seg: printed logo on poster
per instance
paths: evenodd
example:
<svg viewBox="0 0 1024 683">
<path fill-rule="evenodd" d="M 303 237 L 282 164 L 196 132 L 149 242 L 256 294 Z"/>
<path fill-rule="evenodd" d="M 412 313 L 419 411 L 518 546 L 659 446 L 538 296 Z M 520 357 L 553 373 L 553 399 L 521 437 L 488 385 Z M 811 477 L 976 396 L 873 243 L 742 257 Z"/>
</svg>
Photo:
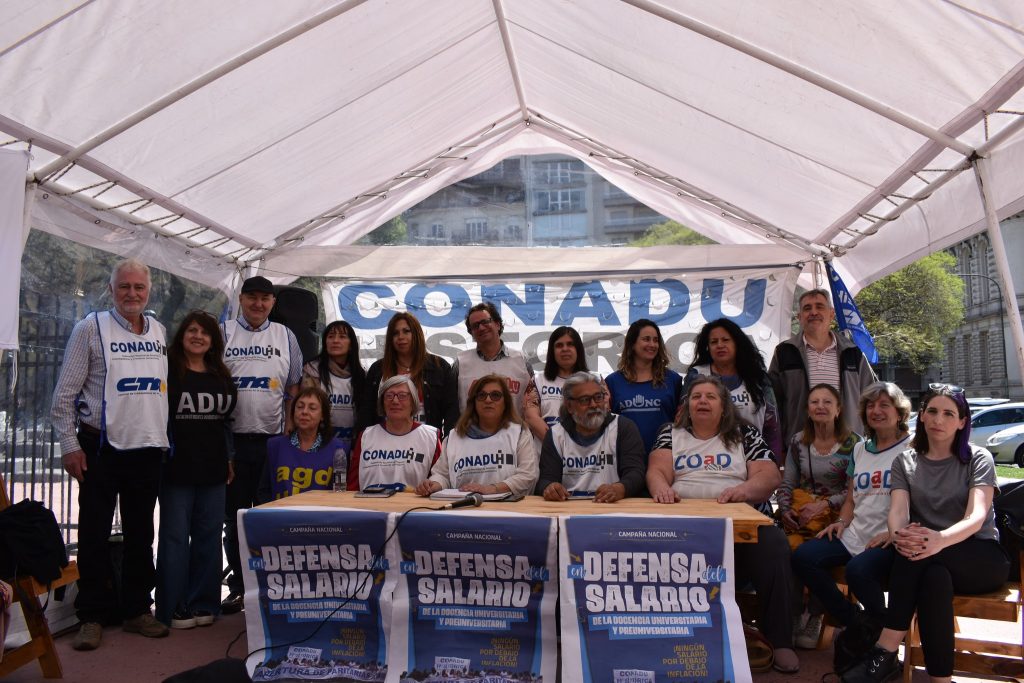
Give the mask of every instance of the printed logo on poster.
<svg viewBox="0 0 1024 683">
<path fill-rule="evenodd" d="M 630 669 L 613 669 L 613 683 L 655 683 L 655 672 L 650 670 Z"/>
</svg>

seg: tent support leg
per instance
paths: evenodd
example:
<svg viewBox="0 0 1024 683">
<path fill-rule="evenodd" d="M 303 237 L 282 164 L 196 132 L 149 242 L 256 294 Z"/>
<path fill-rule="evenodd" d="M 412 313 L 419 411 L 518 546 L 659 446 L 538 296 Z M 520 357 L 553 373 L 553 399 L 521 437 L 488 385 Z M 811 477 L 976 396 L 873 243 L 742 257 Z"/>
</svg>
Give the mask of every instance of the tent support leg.
<svg viewBox="0 0 1024 683">
<path fill-rule="evenodd" d="M 995 263 L 1005 295 L 1003 303 L 1007 313 L 1014 345 L 1015 356 L 1023 378 L 1024 376 L 1024 328 L 1017 302 L 1017 297 L 1001 231 L 991 196 L 991 178 L 987 158 L 976 157 L 972 162 L 981 197 L 987 225 L 987 229 Z"/>
</svg>

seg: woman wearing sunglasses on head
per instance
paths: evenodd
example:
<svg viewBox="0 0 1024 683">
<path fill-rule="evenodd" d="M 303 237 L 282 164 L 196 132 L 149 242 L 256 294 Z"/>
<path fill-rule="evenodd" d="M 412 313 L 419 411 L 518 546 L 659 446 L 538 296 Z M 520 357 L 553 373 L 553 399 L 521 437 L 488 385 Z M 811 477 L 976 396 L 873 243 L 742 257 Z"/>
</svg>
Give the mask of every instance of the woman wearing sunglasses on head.
<svg viewBox="0 0 1024 683">
<path fill-rule="evenodd" d="M 361 431 L 378 422 L 380 415 L 376 412 L 381 382 L 397 375 L 409 376 L 416 391 L 419 406 L 414 416 L 417 421 L 435 427 L 445 435 L 453 428 L 460 415 L 456 383 L 450 364 L 439 356 L 427 352 L 425 336 L 421 325 L 411 313 L 401 312 L 395 314 L 389 321 L 386 332 L 386 342 L 383 358 L 373 363 L 367 371 L 365 398 L 361 403 L 356 428 Z"/>
<path fill-rule="evenodd" d="M 426 496 L 445 488 L 457 488 L 464 491 L 485 494 L 511 493 L 514 497 L 531 493 L 538 477 L 538 457 L 533 444 L 533 437 L 521 422 L 513 405 L 513 398 L 503 378 L 495 374 L 489 374 L 478 379 L 471 385 L 466 407 L 455 428 L 444 440 L 441 456 L 432 468 L 430 478 L 415 488 L 419 495 Z"/>
<path fill-rule="evenodd" d="M 363 431 L 357 440 L 348 470 L 348 489 L 358 491 L 374 487 L 404 489 L 414 488 L 426 479 L 432 466 L 440 454 L 440 432 L 436 427 L 419 422 L 416 418 L 421 412 L 420 400 L 414 384 L 409 375 L 396 375 L 384 380 L 380 385 L 377 409 L 383 420 Z"/>
<path fill-rule="evenodd" d="M 887 681 L 899 675 L 900 667 L 896 650 L 903 639 L 916 610 L 926 668 L 933 682 L 950 682 L 954 661 L 954 622 L 952 604 L 954 593 L 977 594 L 996 590 L 1006 582 L 1010 562 L 999 542 L 992 505 L 996 476 L 992 455 L 987 450 L 970 445 L 970 411 L 961 387 L 934 383 L 922 399 L 917 428 L 911 447 L 900 454 L 893 464 L 891 502 L 887 526 L 897 551 L 889 579 L 889 603 L 881 635 L 872 651 L 842 678 L 849 683 Z"/>
</svg>

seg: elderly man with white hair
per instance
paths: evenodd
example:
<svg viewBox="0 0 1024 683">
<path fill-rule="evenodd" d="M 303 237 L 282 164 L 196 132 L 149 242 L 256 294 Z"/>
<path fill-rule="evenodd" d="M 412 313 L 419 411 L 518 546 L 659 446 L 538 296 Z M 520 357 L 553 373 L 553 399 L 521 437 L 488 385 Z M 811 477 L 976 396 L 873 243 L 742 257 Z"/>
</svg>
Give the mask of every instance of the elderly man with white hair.
<svg viewBox="0 0 1024 683">
<path fill-rule="evenodd" d="M 591 498 L 598 503 L 612 503 L 625 497 L 638 495 L 644 488 L 644 444 L 638 428 L 630 419 L 609 413 L 608 394 L 599 375 L 588 372 L 577 372 L 566 378 L 562 390 L 562 404 L 559 421 L 548 431 L 541 448 L 540 475 L 535 491 L 549 501 L 562 501 L 580 497 Z"/>
<path fill-rule="evenodd" d="M 401 374 L 387 378 L 380 383 L 377 400 L 377 411 L 384 419 L 381 423 L 370 426 L 361 433 L 352 452 L 348 473 L 348 489 L 358 491 L 373 487 L 392 487 L 400 490 L 413 489 L 428 478 L 432 466 L 441 454 L 440 432 L 436 427 L 416 421 L 413 417 L 420 414 L 421 402 L 415 384 L 409 375 Z"/>
<path fill-rule="evenodd" d="M 60 440 L 64 469 L 79 482 L 78 595 L 75 605 L 81 626 L 72 646 L 78 650 L 94 650 L 100 645 L 103 624 L 121 621 L 124 630 L 150 637 L 166 637 L 168 629 L 151 615 L 151 593 L 156 581 L 153 561 L 154 517 L 163 456 L 168 447 L 167 361 L 165 328 L 160 323 L 144 314 L 151 288 L 150 271 L 144 263 L 131 259 L 118 262 L 111 275 L 109 287 L 114 308 L 89 314 L 75 326 L 66 345 L 63 364 L 52 399 L 51 418 Z M 119 505 L 124 541 L 120 596 L 116 592 L 108 545 L 115 507 Z"/>
</svg>

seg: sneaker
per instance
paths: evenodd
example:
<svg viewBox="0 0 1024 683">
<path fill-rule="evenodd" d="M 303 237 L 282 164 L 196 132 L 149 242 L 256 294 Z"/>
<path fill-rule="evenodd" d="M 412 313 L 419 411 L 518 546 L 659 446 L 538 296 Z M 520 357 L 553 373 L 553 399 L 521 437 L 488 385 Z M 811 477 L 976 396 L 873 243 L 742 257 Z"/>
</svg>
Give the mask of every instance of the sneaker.
<svg viewBox="0 0 1024 683">
<path fill-rule="evenodd" d="M 123 631 L 131 633 L 137 633 L 146 637 L 153 638 L 159 638 L 169 636 L 169 628 L 160 622 L 151 614 L 151 613 L 147 612 L 123 621 L 122 627 Z"/>
<path fill-rule="evenodd" d="M 99 647 L 102 637 L 102 625 L 96 622 L 83 622 L 78 632 L 74 638 L 72 644 L 73 650 L 84 651 L 94 650 Z"/>
<path fill-rule="evenodd" d="M 808 616 L 807 620 L 801 629 L 794 634 L 794 642 L 797 648 L 803 649 L 812 650 L 817 648 L 821 633 L 823 620 L 823 616 L 813 614 Z"/>
<path fill-rule="evenodd" d="M 887 651 L 875 645 L 867 656 L 845 673 L 841 679 L 843 683 L 884 683 L 900 676 L 902 669 L 896 652 Z"/>
<path fill-rule="evenodd" d="M 201 627 L 213 625 L 215 617 L 212 612 L 205 610 L 194 610 L 192 613 L 195 620 L 195 625 Z"/>
<path fill-rule="evenodd" d="M 226 615 L 238 613 L 244 608 L 244 597 L 242 593 L 233 591 L 224 600 L 221 604 L 221 612 Z"/>
<path fill-rule="evenodd" d="M 173 613 L 171 621 L 171 628 L 178 629 L 191 629 L 197 625 L 197 621 L 194 615 L 187 610 L 179 608 Z"/>
</svg>

